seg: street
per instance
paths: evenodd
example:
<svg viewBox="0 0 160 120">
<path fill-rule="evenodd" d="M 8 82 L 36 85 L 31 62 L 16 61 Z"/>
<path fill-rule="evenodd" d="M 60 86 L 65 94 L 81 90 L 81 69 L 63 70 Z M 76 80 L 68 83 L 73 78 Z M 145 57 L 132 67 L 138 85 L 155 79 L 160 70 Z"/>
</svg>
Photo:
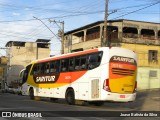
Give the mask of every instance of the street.
<svg viewBox="0 0 160 120">
<path fill-rule="evenodd" d="M 142 111 L 156 111 L 156 113 L 160 112 L 160 89 L 155 89 L 157 90 L 144 91 L 138 92 L 136 101 L 127 103 L 117 103 L 107 102 L 102 106 L 84 105 L 86 106 L 76 105 L 68 105 L 65 100 L 61 99 L 55 102 L 51 101 L 47 98 L 43 98 L 39 101 L 32 100 L 27 96 L 23 96 L 14 94 L 6 93 L 0 93 L 0 106 L 1 116 L 2 116 L 2 112 L 15 112 L 23 114 L 25 118 L 21 118 L 21 114 L 20 117 L 16 117 L 18 115 L 16 114 L 12 115 L 12 118 L 9 117 L 1 117 L 0 120 L 42 120 L 59 119 L 65 120 L 68 119 L 79 119 L 77 120 L 88 119 L 86 120 L 95 119 L 103 120 L 105 119 L 109 116 L 108 120 L 109 119 L 113 120 L 118 119 L 120 119 L 115 115 L 117 115 L 117 111 L 122 114 L 127 112 L 128 113 L 138 113 L 140 114 L 144 112 Z M 129 119 L 133 119 L 137 118 L 142 119 L 148 119 L 158 120 L 158 118 L 153 114 L 154 117 L 144 117 L 142 118 L 139 114 L 139 117 L 122 117 L 120 118 L 126 120 Z M 37 113 L 38 118 L 27 117 L 25 113 L 26 112 L 33 112 Z"/>
</svg>

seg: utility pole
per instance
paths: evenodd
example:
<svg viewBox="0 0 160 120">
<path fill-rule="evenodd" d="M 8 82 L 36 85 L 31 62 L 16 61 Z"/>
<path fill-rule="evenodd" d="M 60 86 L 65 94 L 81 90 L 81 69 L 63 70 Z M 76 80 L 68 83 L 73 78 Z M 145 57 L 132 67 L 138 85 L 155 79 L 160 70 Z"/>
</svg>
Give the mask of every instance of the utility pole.
<svg viewBox="0 0 160 120">
<path fill-rule="evenodd" d="M 60 22 L 62 26 L 61 33 L 61 53 L 64 54 L 64 21 L 63 21 L 61 22 Z"/>
<path fill-rule="evenodd" d="M 107 27 L 108 13 L 108 4 L 109 0 L 106 0 L 105 5 L 105 12 L 104 25 L 104 33 L 103 38 L 101 44 L 102 47 L 108 46 L 107 33 Z"/>
<path fill-rule="evenodd" d="M 61 54 L 64 54 L 64 21 L 55 21 L 55 20 L 51 20 L 49 19 L 50 22 L 54 22 L 59 27 L 58 35 L 61 38 Z M 58 24 L 58 23 L 60 23 Z M 59 25 L 59 24 L 61 24 Z"/>
</svg>

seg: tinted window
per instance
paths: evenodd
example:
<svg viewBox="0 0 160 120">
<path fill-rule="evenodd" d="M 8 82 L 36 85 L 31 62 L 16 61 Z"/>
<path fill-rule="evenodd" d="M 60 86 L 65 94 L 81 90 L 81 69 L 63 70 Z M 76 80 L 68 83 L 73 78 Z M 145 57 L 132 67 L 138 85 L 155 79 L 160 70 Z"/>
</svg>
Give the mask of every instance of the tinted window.
<svg viewBox="0 0 160 120">
<path fill-rule="evenodd" d="M 49 62 L 45 63 L 44 67 L 45 65 L 44 69 L 44 73 L 48 74 L 49 72 L 50 74 L 50 63 Z"/>
<path fill-rule="evenodd" d="M 26 82 L 27 81 L 29 72 L 32 65 L 28 65 L 25 70 L 23 76 L 22 84 Z"/>
<path fill-rule="evenodd" d="M 98 67 L 101 61 L 102 55 L 102 53 L 93 53 L 95 54 L 90 54 L 88 58 L 88 68 L 91 69 Z"/>
<path fill-rule="evenodd" d="M 78 56 L 79 57 L 75 57 L 75 70 L 80 70 L 81 69 L 80 66 L 80 57 Z"/>
<path fill-rule="evenodd" d="M 86 55 L 78 56 L 65 59 L 59 60 L 43 63 L 38 64 L 34 64 L 31 74 L 35 75 L 36 74 L 42 74 L 57 73 L 61 71 L 62 72 L 74 71 L 75 69 L 75 71 L 82 70 L 93 69 L 99 66 L 101 61 L 102 56 L 102 52 L 97 52 L 99 53 L 94 53 Z"/>
<path fill-rule="evenodd" d="M 60 61 L 53 61 L 51 62 L 50 63 L 50 73 L 58 73 L 59 71 L 60 65 Z"/>
<path fill-rule="evenodd" d="M 87 56 L 85 55 L 86 56 L 81 56 L 81 60 L 80 65 L 82 70 L 85 69 L 87 69 Z"/>
<path fill-rule="evenodd" d="M 69 71 L 73 71 L 74 69 L 74 58 L 70 58 L 69 61 Z"/>
<path fill-rule="evenodd" d="M 75 57 L 75 70 L 83 70 L 87 69 L 87 55 L 82 55 L 84 56 L 79 56 Z"/>
<path fill-rule="evenodd" d="M 62 60 L 61 61 L 61 71 L 64 72 L 68 71 L 69 61 L 69 59 L 64 59 Z"/>
<path fill-rule="evenodd" d="M 39 68 L 40 66 L 38 74 L 44 74 L 45 72 L 45 67 L 46 69 L 45 64 L 46 63 L 41 63 L 40 65 L 39 63 Z"/>
<path fill-rule="evenodd" d="M 32 69 L 31 75 L 33 75 L 38 74 L 39 70 L 39 64 L 34 64 L 33 68 Z"/>
</svg>

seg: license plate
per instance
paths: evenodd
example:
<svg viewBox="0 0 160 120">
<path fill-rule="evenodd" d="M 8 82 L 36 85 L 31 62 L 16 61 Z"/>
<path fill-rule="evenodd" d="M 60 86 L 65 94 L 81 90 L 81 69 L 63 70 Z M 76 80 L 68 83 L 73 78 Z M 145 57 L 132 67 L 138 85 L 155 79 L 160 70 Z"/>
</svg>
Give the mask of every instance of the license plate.
<svg viewBox="0 0 160 120">
<path fill-rule="evenodd" d="M 120 95 L 120 98 L 125 98 L 125 95 Z"/>
</svg>

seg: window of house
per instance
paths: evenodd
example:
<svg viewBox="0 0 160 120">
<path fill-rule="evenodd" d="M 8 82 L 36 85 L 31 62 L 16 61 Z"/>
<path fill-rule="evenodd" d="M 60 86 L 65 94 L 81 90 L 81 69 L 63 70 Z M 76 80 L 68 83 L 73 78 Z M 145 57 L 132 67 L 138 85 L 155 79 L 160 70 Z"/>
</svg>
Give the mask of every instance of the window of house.
<svg viewBox="0 0 160 120">
<path fill-rule="evenodd" d="M 157 71 L 155 70 L 150 70 L 149 73 L 149 77 L 157 77 Z"/>
<path fill-rule="evenodd" d="M 158 60 L 157 55 L 158 57 L 158 51 L 156 50 L 149 50 L 148 53 L 148 61 L 151 62 L 157 62 Z"/>
</svg>

